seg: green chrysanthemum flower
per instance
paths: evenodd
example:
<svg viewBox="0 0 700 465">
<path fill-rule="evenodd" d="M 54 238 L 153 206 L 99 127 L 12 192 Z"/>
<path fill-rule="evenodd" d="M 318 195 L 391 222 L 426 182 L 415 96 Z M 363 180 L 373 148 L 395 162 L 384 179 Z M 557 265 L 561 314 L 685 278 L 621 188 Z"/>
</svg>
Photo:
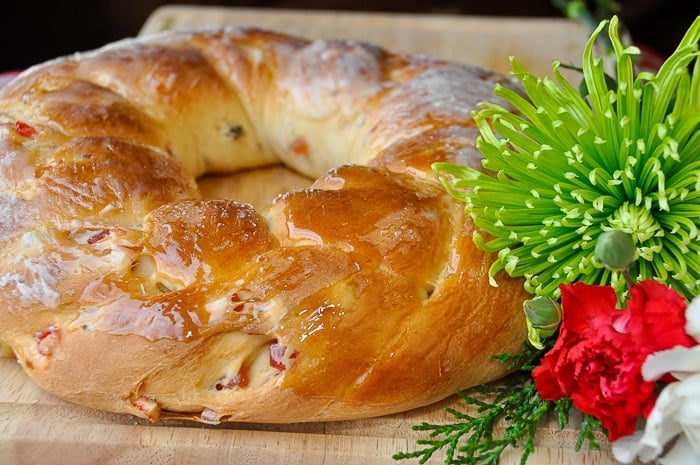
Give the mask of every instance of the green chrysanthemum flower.
<svg viewBox="0 0 700 465">
<path fill-rule="evenodd" d="M 636 47 L 625 47 L 619 38 L 617 17 L 601 23 L 592 34 L 583 52 L 583 78 L 589 95 L 584 97 L 560 74 L 558 61 L 553 63 L 553 79 L 533 76 L 518 61 L 511 59 L 513 73 L 522 83 L 524 95 L 499 85 L 494 93 L 514 106 L 516 114 L 496 104 L 485 104 L 474 114 L 481 133 L 476 145 L 484 157 L 483 167 L 494 174 L 487 174 L 468 167 L 442 163 L 433 166 L 452 195 L 465 202 L 467 211 L 489 238 L 476 233 L 475 242 L 486 251 L 499 252 L 489 271 L 493 284 L 497 273 L 503 269 L 511 276 L 524 276 L 527 291 L 539 295 L 558 295 L 558 284 L 578 281 L 623 287 L 624 283 L 619 271 L 611 271 L 594 260 L 596 240 L 606 230 L 620 230 L 633 236 L 636 260 L 629 272 L 639 279 L 658 279 L 674 287 L 680 293 L 689 298 L 700 292 L 700 131 L 700 65 L 698 43 L 700 36 L 700 16 L 695 20 L 677 48 L 656 73 L 635 72 L 632 58 L 640 52 Z M 606 26 L 614 51 L 616 63 L 616 85 L 606 79 L 602 58 L 593 56 L 594 42 Z"/>
</svg>

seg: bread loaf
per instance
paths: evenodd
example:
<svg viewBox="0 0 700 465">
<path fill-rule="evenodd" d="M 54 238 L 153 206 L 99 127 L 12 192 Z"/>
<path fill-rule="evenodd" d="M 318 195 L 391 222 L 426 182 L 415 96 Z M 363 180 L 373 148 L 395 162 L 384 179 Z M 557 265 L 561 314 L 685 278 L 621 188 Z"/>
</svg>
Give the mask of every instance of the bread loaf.
<svg viewBox="0 0 700 465">
<path fill-rule="evenodd" d="M 256 29 L 234 28 L 172 32 L 114 43 L 98 50 L 61 58 L 29 69 L 0 91 L 0 342 L 10 347 L 30 377 L 49 392 L 74 403 L 151 418 L 189 418 L 202 421 L 298 422 L 357 418 L 393 413 L 432 403 L 464 388 L 502 377 L 505 369 L 491 355 L 518 350 L 526 330 L 521 303 L 526 297 L 520 281 L 503 279 L 498 288 L 488 285 L 487 269 L 493 257 L 477 249 L 471 240 L 474 226 L 461 205 L 444 191 L 430 167 L 434 161 L 479 165 L 474 143 L 478 133 L 470 114 L 479 101 L 493 100 L 492 87 L 504 77 L 480 68 L 386 51 L 370 44 L 347 41 L 311 41 Z M 260 211 L 234 199 L 201 199 L 196 180 L 200 175 L 250 169 L 277 163 L 316 179 L 310 187 L 286 192 Z"/>
</svg>

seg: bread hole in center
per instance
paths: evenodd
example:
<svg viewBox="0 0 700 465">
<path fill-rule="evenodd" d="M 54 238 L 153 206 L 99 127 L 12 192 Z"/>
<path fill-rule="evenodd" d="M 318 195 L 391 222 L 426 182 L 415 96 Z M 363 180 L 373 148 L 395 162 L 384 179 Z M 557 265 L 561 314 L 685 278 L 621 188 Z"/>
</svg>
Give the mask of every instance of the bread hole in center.
<svg viewBox="0 0 700 465">
<path fill-rule="evenodd" d="M 283 165 L 276 165 L 272 166 L 245 170 L 229 174 L 210 174 L 200 177 L 197 181 L 203 199 L 230 199 L 251 204 L 258 212 L 271 203 L 274 198 L 283 193 L 293 190 L 306 188 L 312 184 L 313 180 L 294 171 Z"/>
</svg>

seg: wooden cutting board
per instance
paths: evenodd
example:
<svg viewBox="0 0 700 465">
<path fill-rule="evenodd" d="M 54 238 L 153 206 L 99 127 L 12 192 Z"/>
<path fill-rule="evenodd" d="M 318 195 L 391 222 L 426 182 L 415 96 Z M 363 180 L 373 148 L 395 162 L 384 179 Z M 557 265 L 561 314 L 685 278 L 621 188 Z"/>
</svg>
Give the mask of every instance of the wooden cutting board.
<svg viewBox="0 0 700 465">
<path fill-rule="evenodd" d="M 184 422 L 164 422 L 153 424 L 133 417 L 96 411 L 67 403 L 44 392 L 30 381 L 13 358 L 0 359 L 0 465 L 27 464 L 38 465 L 155 464 L 211 465 L 240 464 L 310 465 L 319 464 L 347 465 L 418 464 L 417 460 L 393 461 L 392 456 L 395 452 L 416 450 L 416 439 L 426 438 L 425 433 L 413 431 L 412 426 L 424 421 L 435 423 L 451 421 L 452 417 L 444 412 L 445 406 L 464 411 L 466 406 L 456 397 L 422 409 L 380 418 L 343 422 L 277 425 L 236 424 L 208 426 Z M 508 55 L 515 55 L 536 73 L 548 73 L 552 59 L 577 63 L 589 31 L 581 26 L 565 20 L 396 15 L 312 11 L 308 12 L 227 8 L 165 7 L 155 11 L 145 24 L 140 34 L 151 34 L 165 29 L 227 23 L 250 24 L 295 34 L 321 38 L 342 37 L 374 41 L 392 50 L 429 54 L 459 61 L 484 65 L 499 71 L 508 71 Z M 602 450 L 574 452 L 580 418 L 573 417 L 571 425 L 561 431 L 550 423 L 542 427 L 537 438 L 538 448 L 528 461 L 528 465 L 613 465 L 609 447 L 601 437 Z M 276 167 L 261 176 L 283 183 L 283 189 L 305 182 Z M 204 181 L 208 195 L 245 195 L 228 189 L 224 178 Z M 264 203 L 273 195 L 276 188 L 251 192 L 245 200 Z M 503 454 L 502 465 L 519 464 L 520 452 L 516 450 Z M 439 453 L 429 463 L 444 463 L 444 456 Z M 266 184 L 257 180 L 252 185 Z"/>
<path fill-rule="evenodd" d="M 423 421 L 436 423 L 450 421 L 451 417 L 444 412 L 445 406 L 468 412 L 463 402 L 455 397 L 434 405 L 401 414 L 372 419 L 337 422 L 279 425 L 236 424 L 209 426 L 186 422 L 163 422 L 155 424 L 130 416 L 97 411 L 67 403 L 43 391 L 29 380 L 14 359 L 2 358 L 0 365 L 0 463 L 7 465 L 23 464 L 38 465 L 158 464 L 207 465 L 313 465 L 317 464 L 350 465 L 418 464 L 417 460 L 394 461 L 391 456 L 396 452 L 415 450 L 417 438 L 426 438 L 425 433 L 413 431 L 411 427 Z M 576 452 L 572 448 L 578 434 L 574 425 L 561 430 L 552 426 L 543 426 L 538 435 L 538 448 L 528 461 L 528 465 L 610 465 L 614 463 L 604 442 L 601 450 Z M 519 463 L 520 451 L 512 450 L 503 455 L 502 465 L 513 465 Z M 444 456 L 438 453 L 429 464 L 444 463 Z M 581 420 L 573 418 L 572 425 Z"/>
</svg>

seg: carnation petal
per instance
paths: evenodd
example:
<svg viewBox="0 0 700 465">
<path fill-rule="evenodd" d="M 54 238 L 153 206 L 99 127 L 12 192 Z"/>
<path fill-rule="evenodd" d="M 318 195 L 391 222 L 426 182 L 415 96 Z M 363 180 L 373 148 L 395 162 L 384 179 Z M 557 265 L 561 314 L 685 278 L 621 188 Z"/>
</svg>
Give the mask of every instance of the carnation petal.
<svg viewBox="0 0 700 465">
<path fill-rule="evenodd" d="M 647 357 L 642 367 L 642 375 L 646 381 L 654 381 L 659 379 L 666 374 L 671 373 L 678 379 L 684 379 L 691 375 L 700 371 L 700 346 L 689 348 L 679 346 L 671 349 L 661 351 L 654 353 Z"/>
<path fill-rule="evenodd" d="M 562 389 L 557 379 L 552 372 L 546 358 L 542 360 L 542 364 L 533 370 L 532 375 L 538 392 L 543 400 L 554 400 L 559 399 L 567 395 Z"/>
<path fill-rule="evenodd" d="M 684 425 L 683 429 L 685 434 L 686 439 L 688 440 L 689 445 L 693 450 L 696 456 L 700 456 L 700 429 L 697 425 L 693 425 L 694 427 Z"/>
<path fill-rule="evenodd" d="M 608 286 L 596 286 L 579 282 L 572 285 L 561 285 L 562 315 L 562 329 L 578 334 L 588 330 L 598 331 L 602 327 L 609 328 L 610 316 L 616 311 L 617 299 L 614 289 Z"/>
<path fill-rule="evenodd" d="M 686 311 L 686 302 L 676 291 L 669 287 L 653 280 L 644 280 L 631 289 L 627 309 L 631 315 L 628 332 L 634 335 L 637 340 L 650 352 L 668 349 L 678 345 L 691 346 L 695 344 L 685 331 Z"/>
<path fill-rule="evenodd" d="M 700 463 L 700 453 L 694 450 L 685 436 L 681 436 L 670 450 L 663 457 L 658 459 L 658 463 L 662 465 L 695 465 Z"/>
<path fill-rule="evenodd" d="M 632 435 L 623 437 L 612 443 L 612 451 L 615 459 L 624 464 L 629 464 L 635 461 L 636 458 L 642 454 L 647 454 L 646 450 L 649 446 L 641 443 L 643 431 L 637 431 Z M 654 448 L 650 455 L 654 458 L 661 452 L 661 446 L 658 449 Z"/>
<path fill-rule="evenodd" d="M 696 373 L 681 381 L 675 390 L 675 394 L 683 403 L 683 407 L 679 412 L 678 420 L 682 424 L 689 425 L 700 426 L 700 373 Z"/>
<path fill-rule="evenodd" d="M 700 341 L 700 296 L 699 296 L 692 299 L 688 305 L 686 311 L 686 325 L 685 329 L 687 333 L 697 341 Z"/>
<path fill-rule="evenodd" d="M 646 447 L 641 450 L 639 457 L 644 461 L 650 461 L 660 453 L 666 443 L 682 432 L 681 426 L 676 419 L 679 408 L 679 404 L 675 392 L 680 383 L 672 383 L 664 388 L 658 398 L 652 411 L 647 418 L 644 433 L 640 441 L 640 443 Z"/>
</svg>

